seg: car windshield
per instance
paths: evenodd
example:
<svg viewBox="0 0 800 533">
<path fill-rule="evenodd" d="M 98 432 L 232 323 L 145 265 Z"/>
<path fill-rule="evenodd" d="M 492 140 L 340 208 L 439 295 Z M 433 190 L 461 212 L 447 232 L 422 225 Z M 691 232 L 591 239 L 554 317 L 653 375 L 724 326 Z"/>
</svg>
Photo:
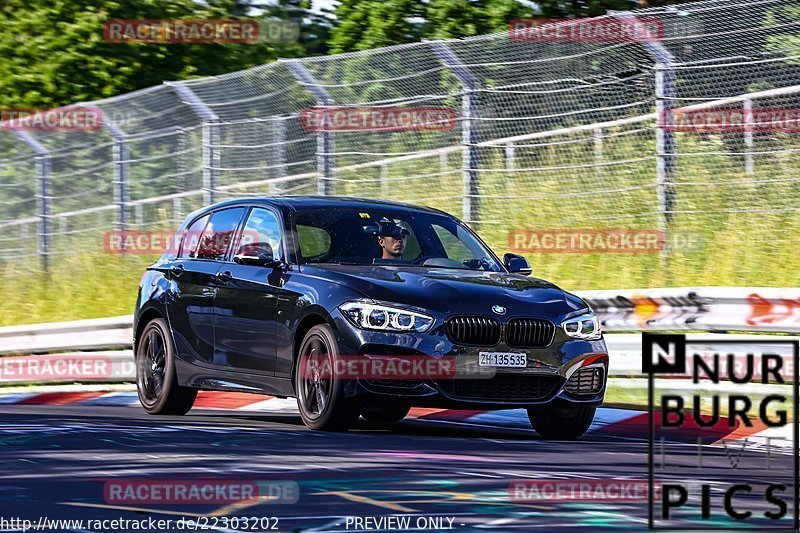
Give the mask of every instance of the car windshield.
<svg viewBox="0 0 800 533">
<path fill-rule="evenodd" d="M 503 268 L 486 246 L 453 217 L 420 211 L 410 211 L 368 206 L 349 207 L 300 209 L 291 213 L 290 220 L 298 241 L 300 253 L 300 262 L 304 264 L 338 264 L 399 266 L 480 270 L 502 272 Z"/>
</svg>

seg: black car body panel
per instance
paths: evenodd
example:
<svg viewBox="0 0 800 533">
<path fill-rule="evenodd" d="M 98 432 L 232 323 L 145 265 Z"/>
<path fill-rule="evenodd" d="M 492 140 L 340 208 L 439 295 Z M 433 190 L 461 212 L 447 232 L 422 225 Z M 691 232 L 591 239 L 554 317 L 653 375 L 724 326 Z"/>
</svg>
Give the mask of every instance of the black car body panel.
<svg viewBox="0 0 800 533">
<path fill-rule="evenodd" d="M 455 218 L 435 210 L 388 202 L 342 198 L 283 198 L 234 199 L 191 213 L 178 231 L 186 233 L 191 224 L 204 216 L 231 208 L 262 209 L 264 216 L 273 216 L 280 228 L 280 263 L 268 267 L 235 263 L 232 249 L 216 260 L 181 257 L 178 250 L 166 253 L 143 275 L 135 312 L 134 343 L 146 322 L 157 315 L 167 319 L 176 349 L 176 370 L 180 384 L 203 389 L 233 390 L 293 397 L 292 381 L 298 344 L 309 327 L 323 322 L 333 327 L 342 355 L 453 357 L 462 364 L 475 364 L 481 351 L 526 353 L 526 368 L 497 368 L 495 377 L 458 380 L 411 380 L 407 383 L 378 382 L 359 378 L 347 384 L 347 394 L 372 398 L 404 398 L 420 406 L 466 406 L 483 409 L 521 407 L 549 402 L 558 396 L 561 400 L 596 405 L 603 401 L 608 358 L 604 339 L 586 340 L 569 337 L 561 325 L 566 318 L 589 309 L 582 299 L 544 280 L 507 272 L 489 249 L 492 270 L 399 265 L 302 263 L 294 215 L 300 212 L 334 208 L 439 217 L 448 224 L 460 224 Z M 350 301 L 367 301 L 424 313 L 435 320 L 424 333 L 365 330 L 344 315 L 339 306 Z M 453 339 L 449 321 L 463 316 L 466 324 L 478 317 L 497 331 L 496 342 L 474 344 Z M 546 344 L 525 347 L 511 342 L 512 329 L 530 327 L 543 327 Z M 565 383 L 580 367 L 581 378 L 601 380 L 588 395 Z M 230 242 L 242 238 L 245 215 Z"/>
</svg>

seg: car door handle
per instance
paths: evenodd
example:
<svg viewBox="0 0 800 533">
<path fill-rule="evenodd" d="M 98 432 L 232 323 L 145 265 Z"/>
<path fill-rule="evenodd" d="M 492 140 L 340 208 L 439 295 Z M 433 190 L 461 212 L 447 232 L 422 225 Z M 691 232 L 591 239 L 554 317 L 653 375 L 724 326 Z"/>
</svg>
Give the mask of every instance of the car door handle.
<svg viewBox="0 0 800 533">
<path fill-rule="evenodd" d="M 232 273 L 229 271 L 226 271 L 222 272 L 217 272 L 216 277 L 219 282 L 226 283 L 232 280 L 233 278 Z"/>
<path fill-rule="evenodd" d="M 170 272 L 177 277 L 178 276 L 179 276 L 184 272 L 185 268 L 182 264 L 178 264 L 170 267 Z"/>
</svg>

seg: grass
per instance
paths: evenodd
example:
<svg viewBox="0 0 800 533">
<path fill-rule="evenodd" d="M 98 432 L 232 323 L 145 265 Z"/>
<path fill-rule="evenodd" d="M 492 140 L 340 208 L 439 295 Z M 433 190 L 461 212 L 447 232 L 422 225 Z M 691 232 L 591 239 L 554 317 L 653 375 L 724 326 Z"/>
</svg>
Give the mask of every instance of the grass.
<svg viewBox="0 0 800 533">
<path fill-rule="evenodd" d="M 139 281 L 147 265 L 153 262 L 154 256 L 133 255 L 129 256 L 111 256 L 101 253 L 57 256 L 48 276 L 33 270 L 20 269 L 10 263 L 4 266 L 0 275 L 0 301 L 5 303 L 0 324 L 7 325 L 106 317 L 133 313 Z"/>
<path fill-rule="evenodd" d="M 667 228 L 666 238 L 675 245 L 669 253 L 525 253 L 532 263 L 534 275 L 554 282 L 568 290 L 707 285 L 792 287 L 800 285 L 800 269 L 796 268 L 796 252 L 800 247 L 800 217 L 796 216 L 800 185 L 795 173 L 800 164 L 799 141 L 787 136 L 760 140 L 757 148 L 778 153 L 755 157 L 756 175 L 745 175 L 741 159 L 728 154 L 719 136 L 691 137 L 678 133 L 682 156 L 678 158 L 676 211 Z M 591 141 L 516 150 L 516 167 L 530 169 L 505 172 L 501 150 L 481 149 L 480 222 L 472 224 L 499 256 L 510 249 L 509 232 L 520 229 L 659 230 L 664 220 L 659 212 L 653 139 L 639 133 L 606 140 L 602 160 L 628 163 L 597 167 L 580 167 L 595 160 Z M 58 251 L 83 250 L 53 256 L 49 274 L 44 275 L 35 259 L 0 263 L 0 301 L 5 302 L 0 325 L 6 325 L 100 317 L 131 313 L 134 307 L 138 283 L 143 270 L 156 257 L 140 255 L 119 256 L 103 253 L 102 234 L 78 233 L 55 243 Z M 437 158 L 403 162 L 389 167 L 388 188 L 380 186 L 381 168 L 367 169 L 337 175 L 334 194 L 376 197 L 429 205 L 461 216 L 462 194 L 461 154 L 452 154 L 444 164 Z M 146 206 L 144 220 L 150 229 L 175 229 L 174 217 L 169 204 Z M 79 222 L 85 227 L 112 227 L 112 220 Z M 295 194 L 315 194 L 313 182 Z M 242 191 L 266 193 L 266 189 L 244 187 Z M 69 229 L 81 230 L 77 221 Z M 567 135 L 563 141 L 578 139 Z"/>
</svg>

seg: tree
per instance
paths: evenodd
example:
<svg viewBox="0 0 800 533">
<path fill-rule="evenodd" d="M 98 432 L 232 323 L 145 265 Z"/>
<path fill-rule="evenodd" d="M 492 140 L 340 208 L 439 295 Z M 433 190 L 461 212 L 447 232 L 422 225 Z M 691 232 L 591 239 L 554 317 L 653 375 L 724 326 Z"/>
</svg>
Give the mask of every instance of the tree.
<svg viewBox="0 0 800 533">
<path fill-rule="evenodd" d="M 77 101 L 90 101 L 162 83 L 166 80 L 215 75 L 266 63 L 278 57 L 296 57 L 325 52 L 318 35 L 309 35 L 309 31 L 321 31 L 318 20 L 313 20 L 309 28 L 303 26 L 299 40 L 294 42 L 243 44 L 161 44 L 137 43 L 111 44 L 105 41 L 103 31 L 107 19 L 231 19 L 249 6 L 233 0 L 209 0 L 203 3 L 187 0 L 0 0 L 0 106 L 7 108 L 60 106 Z M 292 0 L 282 0 L 262 16 L 286 16 L 305 25 L 303 7 L 307 2 Z M 304 46 L 303 39 L 311 40 L 309 47 Z"/>
<path fill-rule="evenodd" d="M 341 52 L 361 50 L 401 43 L 418 41 L 421 36 L 419 18 L 424 10 L 422 3 L 415 0 L 342 0 L 335 10 L 336 21 L 331 32 L 330 49 L 334 52 Z"/>
<path fill-rule="evenodd" d="M 409 0 L 341 0 L 334 12 L 336 17 L 331 34 L 330 47 L 333 52 L 345 52 L 418 41 L 423 38 L 453 38 L 505 31 L 513 19 L 530 17 L 559 19 L 600 16 L 611 10 L 624 10 L 678 3 L 689 0 L 541 0 L 525 3 L 518 0 L 431 0 L 424 2 Z"/>
</svg>

